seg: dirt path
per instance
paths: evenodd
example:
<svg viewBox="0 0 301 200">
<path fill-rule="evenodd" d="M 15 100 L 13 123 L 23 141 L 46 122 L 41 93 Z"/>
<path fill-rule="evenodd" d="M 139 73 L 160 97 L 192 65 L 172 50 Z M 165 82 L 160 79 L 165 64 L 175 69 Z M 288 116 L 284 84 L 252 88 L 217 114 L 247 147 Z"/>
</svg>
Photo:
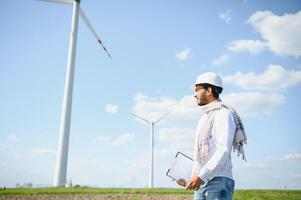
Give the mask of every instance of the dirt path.
<svg viewBox="0 0 301 200">
<path fill-rule="evenodd" d="M 192 200 L 194 196 L 190 195 L 172 195 L 146 194 L 72 194 L 64 195 L 66 194 L 58 195 L 54 195 L 50 194 L 48 195 L 0 195 L 0 200 Z"/>
</svg>

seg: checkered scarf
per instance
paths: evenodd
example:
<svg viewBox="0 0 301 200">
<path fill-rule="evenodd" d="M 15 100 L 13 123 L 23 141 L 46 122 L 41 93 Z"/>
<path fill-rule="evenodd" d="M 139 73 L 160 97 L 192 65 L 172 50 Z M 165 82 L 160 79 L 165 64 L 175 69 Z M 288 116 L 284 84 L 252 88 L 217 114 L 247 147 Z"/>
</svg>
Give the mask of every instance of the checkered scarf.
<svg viewBox="0 0 301 200">
<path fill-rule="evenodd" d="M 247 139 L 244 127 L 240 117 L 236 110 L 230 106 L 224 103 L 221 99 L 217 99 L 217 100 L 210 103 L 201 107 L 201 108 L 207 115 L 206 119 L 201 128 L 199 137 L 201 137 L 202 138 L 198 138 L 199 144 L 197 145 L 198 149 L 197 153 L 201 154 L 197 157 L 199 163 L 203 163 L 204 159 L 207 157 L 209 149 L 209 141 L 212 136 L 211 133 L 213 127 L 214 121 L 214 116 L 215 112 L 213 112 L 222 108 L 225 108 L 231 111 L 236 126 L 235 133 L 233 141 L 233 152 L 237 151 L 237 156 L 242 155 L 242 159 L 246 161 L 246 157 L 244 152 L 243 143 L 247 144 Z"/>
</svg>

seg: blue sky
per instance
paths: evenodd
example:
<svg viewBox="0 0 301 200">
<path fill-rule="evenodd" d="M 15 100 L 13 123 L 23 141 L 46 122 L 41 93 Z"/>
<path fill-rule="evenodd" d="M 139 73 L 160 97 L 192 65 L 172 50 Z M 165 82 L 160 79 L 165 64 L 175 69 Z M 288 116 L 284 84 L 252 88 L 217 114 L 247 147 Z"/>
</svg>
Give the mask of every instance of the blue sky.
<svg viewBox="0 0 301 200">
<path fill-rule="evenodd" d="M 233 171 L 236 182 L 236 188 L 279 188 L 301 189 L 301 147 L 300 134 L 301 62 L 301 3 L 297 1 L 192 1 L 106 1 L 82 0 L 81 6 L 111 54 L 111 60 L 106 56 L 84 23 L 80 21 L 79 26 L 69 152 L 69 157 L 67 178 L 76 184 L 105 187 L 144 187 L 148 186 L 149 134 L 149 126 L 131 116 L 131 111 L 154 120 L 168 111 L 172 111 L 170 115 L 156 126 L 155 135 L 155 179 L 154 183 L 156 187 L 178 187 L 164 175 L 174 155 L 180 151 L 192 156 L 193 141 L 196 124 L 202 113 L 194 103 L 192 85 L 197 75 L 206 71 L 211 71 L 221 74 L 225 87 L 221 98 L 236 108 L 242 116 L 248 134 L 248 143 L 246 147 L 247 163 L 233 155 Z M 52 184 L 63 94 L 72 10 L 72 6 L 32 1 L 3 0 L 0 4 L 0 96 L 0 186 L 13 186 L 17 183 L 31 182 L 38 187 Z"/>
</svg>

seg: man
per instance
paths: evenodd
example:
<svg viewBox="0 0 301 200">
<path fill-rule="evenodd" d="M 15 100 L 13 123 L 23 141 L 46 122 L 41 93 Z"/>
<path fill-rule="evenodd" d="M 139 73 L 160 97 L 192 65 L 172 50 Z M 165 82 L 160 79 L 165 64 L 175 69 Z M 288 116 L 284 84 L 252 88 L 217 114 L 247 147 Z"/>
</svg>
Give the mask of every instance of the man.
<svg viewBox="0 0 301 200">
<path fill-rule="evenodd" d="M 219 95 L 223 89 L 222 81 L 219 75 L 211 72 L 207 72 L 198 76 L 195 83 L 195 96 L 196 102 L 204 113 L 199 121 L 197 128 L 194 151 L 193 171 L 190 179 L 187 184 L 184 179 L 177 180 L 177 183 L 182 186 L 186 187 L 187 190 L 193 189 L 195 190 L 194 197 L 195 200 L 232 200 L 235 183 L 233 179 L 232 171 L 231 154 L 232 147 L 238 151 L 238 155 L 242 154 L 243 159 L 246 160 L 243 149 L 243 145 L 247 140 L 243 125 L 239 116 L 235 110 L 221 101 Z"/>
</svg>

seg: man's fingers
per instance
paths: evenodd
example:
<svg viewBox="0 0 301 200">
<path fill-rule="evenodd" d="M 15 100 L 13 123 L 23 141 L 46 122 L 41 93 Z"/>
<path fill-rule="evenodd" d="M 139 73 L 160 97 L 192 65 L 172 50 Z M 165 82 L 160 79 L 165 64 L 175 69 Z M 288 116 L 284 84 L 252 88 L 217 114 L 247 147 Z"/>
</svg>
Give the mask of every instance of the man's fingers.
<svg viewBox="0 0 301 200">
<path fill-rule="evenodd" d="M 183 186 L 183 182 L 179 181 L 177 181 L 178 184 L 182 186 Z"/>
<path fill-rule="evenodd" d="M 177 183 L 181 186 L 185 187 L 186 185 L 186 181 L 184 179 L 181 179 L 177 180 Z"/>
<path fill-rule="evenodd" d="M 188 186 L 187 185 L 186 190 L 191 190 L 192 189 L 197 190 L 201 187 L 199 185 L 197 188 L 197 184 L 193 182 L 190 182 Z"/>
<path fill-rule="evenodd" d="M 186 190 L 190 190 L 192 185 L 192 182 L 189 181 L 186 187 Z"/>
</svg>

